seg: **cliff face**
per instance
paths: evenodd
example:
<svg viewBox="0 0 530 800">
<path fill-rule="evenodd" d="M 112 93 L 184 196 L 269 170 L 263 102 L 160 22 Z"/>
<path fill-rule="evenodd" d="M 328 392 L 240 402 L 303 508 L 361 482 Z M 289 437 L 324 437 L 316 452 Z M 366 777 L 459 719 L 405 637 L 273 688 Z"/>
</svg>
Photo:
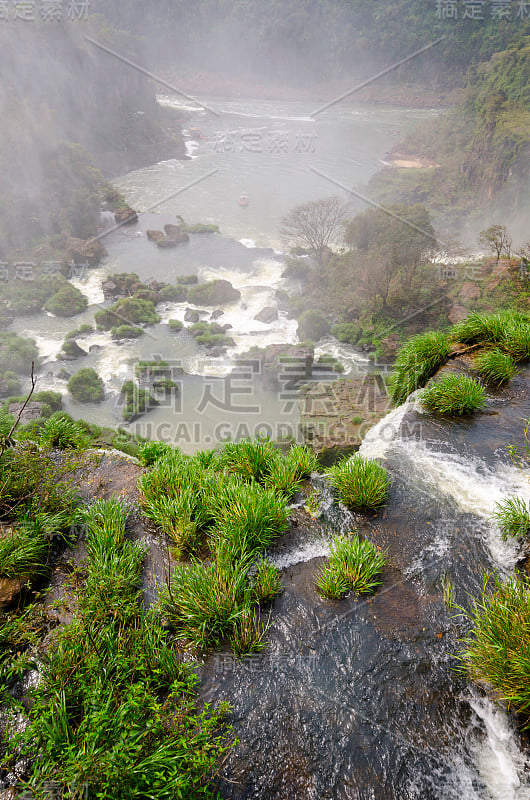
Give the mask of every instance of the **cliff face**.
<svg viewBox="0 0 530 800">
<path fill-rule="evenodd" d="M 110 37 L 108 31 L 83 24 L 19 23 L 13 20 L 0 26 L 0 66 L 3 72 L 0 87 L 0 109 L 3 135 L 0 140 L 0 169 L 2 176 L 2 194 L 0 198 L 0 235 L 10 248 L 28 238 L 29 228 L 39 236 L 58 232 L 50 223 L 50 206 L 58 213 L 70 202 L 71 188 L 78 185 L 82 189 L 93 182 L 80 179 L 79 169 L 86 173 L 90 162 L 108 177 L 166 158 L 184 157 L 185 149 L 177 117 L 157 106 L 155 93 L 156 88 L 140 71 L 101 51 L 85 38 L 90 36 L 131 61 L 142 63 L 142 53 L 135 39 L 126 33 Z M 50 174 L 50 168 L 66 142 L 80 144 L 88 155 L 81 164 L 74 161 L 62 180 Z M 84 194 L 78 198 L 79 206 L 92 200 Z"/>
</svg>

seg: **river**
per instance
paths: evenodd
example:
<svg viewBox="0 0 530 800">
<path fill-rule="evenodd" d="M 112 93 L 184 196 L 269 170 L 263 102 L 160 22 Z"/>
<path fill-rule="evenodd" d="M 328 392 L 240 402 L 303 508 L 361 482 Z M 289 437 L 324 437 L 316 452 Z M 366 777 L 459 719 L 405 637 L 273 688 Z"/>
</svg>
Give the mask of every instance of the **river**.
<svg viewBox="0 0 530 800">
<path fill-rule="evenodd" d="M 316 169 L 352 187 L 361 187 L 381 166 L 384 155 L 407 132 L 437 112 L 378 106 L 335 106 L 311 120 L 312 103 L 202 98 L 202 102 L 216 114 L 203 108 L 193 111 L 176 97 L 162 96 L 159 103 L 189 111 L 187 147 L 190 159 L 164 161 L 117 178 L 115 183 L 131 206 L 142 212 L 138 224 L 111 232 L 102 238 L 109 254 L 102 264 L 73 281 L 89 300 L 88 310 L 72 319 L 59 319 L 43 313 L 15 320 L 13 330 L 36 339 L 45 364 L 39 378 L 39 389 L 50 388 L 63 393 L 65 410 L 79 418 L 114 427 L 121 425 L 141 435 L 167 440 L 189 452 L 246 434 L 269 433 L 274 437 L 299 437 L 299 411 L 291 396 L 266 386 L 258 370 L 244 364 L 236 382 L 229 376 L 238 360 L 252 347 L 297 342 L 297 324 L 280 307 L 278 319 L 268 324 L 253 319 L 266 306 L 278 306 L 276 290 L 296 291 L 296 286 L 282 278 L 280 226 L 282 216 L 298 204 L 338 193 L 351 202 L 352 214 L 363 204 L 310 170 Z M 229 325 L 234 344 L 223 357 L 213 358 L 187 333 L 171 333 L 166 322 L 171 318 L 183 321 L 188 303 L 168 303 L 158 309 L 163 320 L 138 340 L 114 342 L 109 332 L 95 332 L 80 339 L 79 344 L 90 354 L 72 363 L 56 361 L 66 333 L 81 324 L 93 321 L 94 313 L 105 305 L 101 285 L 107 275 L 117 272 L 136 272 L 142 281 L 159 280 L 173 283 L 178 275 L 196 273 L 201 281 L 224 277 L 242 292 L 241 301 L 225 308 L 220 323 Z M 160 356 L 174 368 L 180 391 L 137 421 L 123 424 L 120 386 L 134 375 L 134 366 L 139 359 L 150 360 Z M 189 243 L 163 251 L 147 240 L 146 230 L 174 222 L 178 213 L 188 222 L 216 223 L 223 235 L 192 234 Z M 95 367 L 105 383 L 106 398 L 104 403 L 79 405 L 67 394 L 65 374 L 87 366 Z M 342 362 L 346 375 L 364 373 L 370 366 L 366 356 L 329 338 L 317 344 L 316 356 L 333 355 Z M 237 203 L 242 192 L 248 193 L 250 204 L 244 208 Z M 207 321 L 213 309 L 193 307 Z"/>
</svg>

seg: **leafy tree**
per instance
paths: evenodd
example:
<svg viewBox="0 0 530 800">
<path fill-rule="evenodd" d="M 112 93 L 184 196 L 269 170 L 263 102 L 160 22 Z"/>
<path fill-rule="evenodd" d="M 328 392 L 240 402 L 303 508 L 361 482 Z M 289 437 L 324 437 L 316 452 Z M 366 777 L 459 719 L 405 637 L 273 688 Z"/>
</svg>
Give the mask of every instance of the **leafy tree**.
<svg viewBox="0 0 530 800">
<path fill-rule="evenodd" d="M 496 255 L 496 263 L 498 264 L 500 258 L 503 254 L 509 259 L 511 255 L 512 239 L 506 226 L 498 225 L 493 225 L 488 228 L 480 232 L 478 239 L 479 244 L 488 250 L 493 251 Z"/>
</svg>

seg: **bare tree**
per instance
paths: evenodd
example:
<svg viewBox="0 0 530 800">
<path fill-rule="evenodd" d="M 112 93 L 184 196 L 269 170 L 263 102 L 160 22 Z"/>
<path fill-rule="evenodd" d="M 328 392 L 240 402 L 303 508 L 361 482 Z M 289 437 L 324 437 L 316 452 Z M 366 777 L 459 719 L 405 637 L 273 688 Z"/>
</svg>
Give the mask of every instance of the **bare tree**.
<svg viewBox="0 0 530 800">
<path fill-rule="evenodd" d="M 511 257 L 512 238 L 506 226 L 497 225 L 493 225 L 488 228 L 480 232 L 478 239 L 479 244 L 489 250 L 493 251 L 497 257 L 497 265 L 503 253 L 507 258 Z"/>
<path fill-rule="evenodd" d="M 289 246 L 296 246 L 304 248 L 314 255 L 319 265 L 322 266 L 324 254 L 331 243 L 343 237 L 342 230 L 347 217 L 346 205 L 340 197 L 335 196 L 299 205 L 283 218 L 280 233 L 285 243 Z"/>
</svg>

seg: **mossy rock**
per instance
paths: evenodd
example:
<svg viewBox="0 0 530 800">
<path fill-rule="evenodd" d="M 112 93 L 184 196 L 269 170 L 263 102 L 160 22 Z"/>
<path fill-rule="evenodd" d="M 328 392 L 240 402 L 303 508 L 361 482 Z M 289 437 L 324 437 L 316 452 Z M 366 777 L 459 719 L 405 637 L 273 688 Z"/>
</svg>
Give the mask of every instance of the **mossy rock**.
<svg viewBox="0 0 530 800">
<path fill-rule="evenodd" d="M 237 302 L 241 297 L 241 292 L 233 287 L 229 281 L 221 279 L 194 286 L 188 290 L 188 301 L 194 305 L 203 306 L 217 306 L 229 304 Z"/>
<path fill-rule="evenodd" d="M 88 299 L 75 287 L 70 284 L 65 284 L 48 299 L 44 307 L 45 310 L 59 317 L 71 317 L 85 310 L 88 304 Z"/>
</svg>

